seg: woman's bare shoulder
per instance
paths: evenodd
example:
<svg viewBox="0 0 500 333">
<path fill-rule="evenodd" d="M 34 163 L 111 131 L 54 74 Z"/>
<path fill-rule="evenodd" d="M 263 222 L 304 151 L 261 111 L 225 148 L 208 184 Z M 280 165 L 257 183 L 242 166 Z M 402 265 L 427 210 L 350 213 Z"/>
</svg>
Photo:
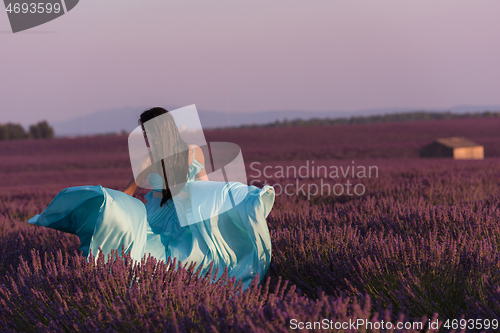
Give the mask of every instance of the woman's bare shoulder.
<svg viewBox="0 0 500 333">
<path fill-rule="evenodd" d="M 204 160 L 204 157 L 202 149 L 198 146 L 194 144 L 192 144 L 192 147 L 194 147 L 195 154 L 195 158 L 199 161 L 202 162 L 200 161 Z M 191 151 L 190 155 L 192 155 L 192 150 L 189 151 Z M 191 157 L 192 159 L 192 156 Z"/>
<path fill-rule="evenodd" d="M 204 163 L 204 158 L 202 149 L 198 146 L 194 144 L 189 144 L 188 164 L 190 165 L 192 163 L 193 159 L 193 147 L 194 149 L 194 155 L 196 160 L 201 163 Z"/>
</svg>

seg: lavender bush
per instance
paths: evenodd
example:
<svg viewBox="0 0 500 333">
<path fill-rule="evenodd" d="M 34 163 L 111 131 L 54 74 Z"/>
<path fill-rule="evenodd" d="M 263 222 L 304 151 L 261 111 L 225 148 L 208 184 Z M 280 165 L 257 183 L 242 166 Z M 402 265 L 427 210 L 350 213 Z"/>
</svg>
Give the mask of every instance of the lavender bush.
<svg viewBox="0 0 500 333">
<path fill-rule="evenodd" d="M 441 320 L 452 319 L 499 318 L 500 311 L 500 158 L 491 158 L 481 161 L 426 160 L 416 159 L 366 159 L 358 162 L 379 167 L 379 177 L 367 179 L 346 178 L 322 180 L 330 184 L 349 181 L 365 184 L 366 192 L 363 196 L 316 195 L 312 197 L 279 195 L 268 220 L 273 246 L 273 256 L 270 270 L 261 285 L 255 280 L 251 288 L 243 292 L 239 283 L 225 276 L 216 281 L 174 261 L 166 263 L 148 257 L 136 266 L 125 254 L 117 252 L 107 261 L 101 256 L 97 262 L 87 262 L 77 251 L 80 242 L 76 236 L 28 224 L 27 219 L 42 211 L 59 191 L 68 186 L 95 184 L 122 190 L 130 176 L 124 137 L 98 138 L 45 140 L 38 149 L 33 142 L 0 142 L 0 170 L 5 180 L 0 187 L 0 324 L 5 332 L 117 332 L 291 332 L 290 320 L 317 321 L 326 318 L 336 321 L 348 321 L 360 318 L 391 321 L 426 321 L 434 316 Z M 284 185 L 297 179 L 260 177 L 260 183 Z M 322 160 L 325 165 L 349 165 L 352 160 Z M 299 178 L 299 184 L 319 184 L 319 178 Z M 301 161 L 289 162 L 269 161 L 267 165 L 301 165 Z M 137 197 L 144 199 L 144 189 Z M 314 158 L 315 150 L 307 158 Z"/>
</svg>

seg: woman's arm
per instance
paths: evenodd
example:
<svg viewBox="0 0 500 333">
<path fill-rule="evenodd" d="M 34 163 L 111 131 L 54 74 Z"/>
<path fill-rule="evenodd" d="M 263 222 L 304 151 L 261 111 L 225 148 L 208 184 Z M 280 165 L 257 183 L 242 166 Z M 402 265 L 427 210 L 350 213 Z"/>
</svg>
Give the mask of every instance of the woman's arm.
<svg viewBox="0 0 500 333">
<path fill-rule="evenodd" d="M 134 196 L 137 191 L 139 187 L 139 185 L 135 182 L 135 178 L 133 177 L 132 177 L 129 182 L 126 188 L 123 192 L 130 195 L 130 196 Z"/>
</svg>

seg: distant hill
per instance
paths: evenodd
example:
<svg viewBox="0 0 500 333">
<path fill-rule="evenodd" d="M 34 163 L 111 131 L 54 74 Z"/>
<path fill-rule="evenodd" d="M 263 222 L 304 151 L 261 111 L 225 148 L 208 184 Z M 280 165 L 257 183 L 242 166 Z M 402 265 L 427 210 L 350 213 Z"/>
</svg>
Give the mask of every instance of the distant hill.
<svg viewBox="0 0 500 333">
<path fill-rule="evenodd" d="M 416 112 L 399 113 L 378 115 L 366 116 L 357 116 L 346 118 L 314 118 L 307 120 L 300 119 L 290 120 L 286 119 L 282 121 L 276 121 L 272 123 L 261 125 L 256 124 L 239 126 L 238 128 L 274 127 L 286 127 L 309 126 L 321 126 L 338 125 L 359 124 L 380 123 L 391 122 L 414 121 L 434 120 L 457 119 L 478 118 L 489 117 L 500 118 L 500 111 L 493 112 L 489 111 L 474 113 L 469 112 L 465 113 L 437 112 L 414 111 Z"/>
<path fill-rule="evenodd" d="M 373 116 L 378 117 L 382 115 L 415 113 L 415 108 L 409 108 L 370 109 L 354 111 L 317 111 L 295 110 L 280 110 L 238 113 L 234 113 L 199 109 L 198 111 L 203 129 L 217 128 L 262 125 L 266 126 L 292 119 L 296 120 L 301 119 L 305 121 L 316 119 L 344 119 L 339 121 L 345 123 L 347 119 L 360 118 Z M 57 136 L 80 136 L 110 133 L 129 132 L 139 125 L 137 121 L 140 113 L 148 107 L 125 107 L 100 111 L 84 116 L 77 117 L 63 122 L 51 122 Z M 500 105 L 496 106 L 458 106 L 445 110 L 436 110 L 432 112 L 447 112 L 459 114 L 469 112 L 500 111 Z M 181 106 L 165 106 L 171 111 Z"/>
</svg>

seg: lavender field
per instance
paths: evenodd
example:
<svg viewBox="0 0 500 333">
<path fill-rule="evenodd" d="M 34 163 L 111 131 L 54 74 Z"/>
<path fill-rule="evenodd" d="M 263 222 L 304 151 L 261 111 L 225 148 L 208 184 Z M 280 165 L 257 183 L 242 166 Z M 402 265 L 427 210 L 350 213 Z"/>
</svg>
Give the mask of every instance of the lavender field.
<svg viewBox="0 0 500 333">
<path fill-rule="evenodd" d="M 268 220 L 273 248 L 272 264 L 263 283 L 242 292 L 237 282 L 226 278 L 217 282 L 198 275 L 188 267 L 175 269 L 151 258 L 137 267 L 117 257 L 88 263 L 78 253 L 79 241 L 76 236 L 28 224 L 27 220 L 44 209 L 56 194 L 65 187 L 98 184 L 123 191 L 131 175 L 126 136 L 0 142 L 0 326 L 6 332 L 291 332 L 290 321 L 313 322 L 326 318 L 335 322 L 363 319 L 374 321 L 407 322 L 437 320 L 443 325 L 448 319 L 500 319 L 500 132 L 500 119 L 467 119 L 393 124 L 369 124 L 326 127 L 226 130 L 206 132 L 207 140 L 237 142 L 242 148 L 250 180 L 282 188 L 291 183 L 305 188 L 350 183 L 363 185 L 365 192 L 362 196 L 343 194 L 279 194 Z M 479 161 L 457 161 L 445 159 L 418 159 L 418 148 L 441 136 L 465 136 L 485 146 L 486 159 Z M 280 166 L 303 166 L 308 160 L 327 167 L 377 166 L 378 174 L 365 178 L 349 173 L 338 178 L 322 177 L 282 177 L 273 172 L 268 178 L 253 169 L 278 170 Z M 492 325 L 476 331 L 495 331 Z M 143 200 L 146 192 L 142 190 L 137 196 Z M 365 330 L 348 329 L 339 331 L 356 332 Z M 414 332 L 422 330 L 404 329 L 400 332 Z M 442 326 L 441 331 L 453 330 Z"/>
</svg>

